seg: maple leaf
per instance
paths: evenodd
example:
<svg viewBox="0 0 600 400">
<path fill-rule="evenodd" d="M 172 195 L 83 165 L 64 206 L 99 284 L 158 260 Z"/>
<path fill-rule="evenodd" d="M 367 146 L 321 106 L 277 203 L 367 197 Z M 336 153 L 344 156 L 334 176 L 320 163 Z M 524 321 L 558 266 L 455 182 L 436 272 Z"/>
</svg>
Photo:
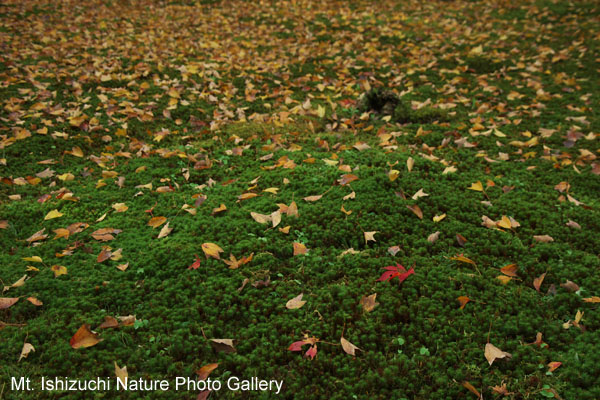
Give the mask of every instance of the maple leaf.
<svg viewBox="0 0 600 400">
<path fill-rule="evenodd" d="M 196 259 L 188 268 L 189 269 L 194 269 L 194 270 L 199 268 L 201 263 L 201 259 L 197 256 L 199 255 L 195 255 Z"/>
<path fill-rule="evenodd" d="M 397 263 L 396 262 L 396 266 L 387 266 L 383 268 L 386 270 L 376 281 L 386 281 L 391 280 L 395 278 L 398 278 L 400 284 L 410 276 L 410 275 L 415 273 L 413 266 L 407 271 L 404 266 Z"/>
</svg>

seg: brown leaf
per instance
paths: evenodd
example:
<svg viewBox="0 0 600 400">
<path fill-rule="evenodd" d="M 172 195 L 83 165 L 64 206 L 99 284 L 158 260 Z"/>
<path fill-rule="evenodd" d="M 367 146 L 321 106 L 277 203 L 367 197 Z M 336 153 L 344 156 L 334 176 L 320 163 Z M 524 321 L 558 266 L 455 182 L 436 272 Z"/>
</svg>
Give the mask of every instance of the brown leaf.
<svg viewBox="0 0 600 400">
<path fill-rule="evenodd" d="M 97 329 L 117 328 L 119 325 L 117 319 L 111 316 L 104 316 L 105 320 L 104 321 Z"/>
<path fill-rule="evenodd" d="M 517 277 L 518 266 L 515 264 L 508 264 L 500 269 L 501 272 L 506 275 L 512 277 Z"/>
<path fill-rule="evenodd" d="M 197 371 L 196 371 L 199 380 L 206 380 L 212 371 L 217 368 L 219 364 L 217 363 L 212 363 L 203 366 Z"/>
<path fill-rule="evenodd" d="M 539 293 L 541 285 L 544 280 L 546 273 L 542 273 L 539 277 L 535 278 L 534 277 L 533 284 L 534 287 Z"/>
<path fill-rule="evenodd" d="M 210 339 L 211 343 L 211 344 L 216 351 L 219 351 L 227 353 L 232 353 L 236 351 L 236 350 L 233 343 L 233 339 Z"/>
<path fill-rule="evenodd" d="M 593 297 L 583 298 L 584 303 L 585 302 L 588 303 L 600 303 L 600 297 L 596 296 L 591 296 Z"/>
<path fill-rule="evenodd" d="M 27 297 L 26 300 L 30 302 L 32 304 L 36 306 L 42 306 L 43 304 L 43 302 L 34 297 Z"/>
<path fill-rule="evenodd" d="M 340 341 L 343 349 L 346 353 L 350 355 L 355 356 L 355 351 L 360 349 L 356 346 L 347 340 L 343 337 L 341 337 Z"/>
<path fill-rule="evenodd" d="M 0 229 L 7 229 L 8 227 L 8 221 L 6 220 L 0 220 Z"/>
<path fill-rule="evenodd" d="M 581 227 L 577 222 L 570 220 L 565 224 L 565 225 L 569 227 L 577 229 L 581 229 Z"/>
<path fill-rule="evenodd" d="M 512 356 L 511 354 L 503 351 L 498 348 L 490 343 L 486 343 L 484 354 L 490 366 L 496 359 L 505 358 L 511 358 Z"/>
<path fill-rule="evenodd" d="M 126 383 L 128 379 L 128 373 L 127 368 L 128 367 L 124 366 L 122 368 L 118 366 L 117 362 L 115 360 L 114 364 L 115 370 L 115 374 L 117 378 L 121 383 L 122 386 L 127 387 Z"/>
<path fill-rule="evenodd" d="M 459 296 L 457 299 L 460 305 L 460 308 L 461 310 L 465 308 L 466 304 L 471 300 L 469 297 L 465 296 Z"/>
<path fill-rule="evenodd" d="M 562 283 L 559 285 L 570 292 L 576 292 L 581 288 L 577 284 L 569 280 L 568 280 L 564 283 Z"/>
<path fill-rule="evenodd" d="M 360 300 L 359 304 L 363 307 L 364 312 L 369 312 L 373 311 L 375 307 L 380 303 L 376 302 L 376 298 L 377 294 L 375 292 L 374 294 L 367 296 L 363 296 Z"/>
<path fill-rule="evenodd" d="M 419 219 L 423 219 L 423 214 L 419 206 L 415 204 L 416 205 L 407 205 L 406 207 L 414 213 Z"/>
<path fill-rule="evenodd" d="M 220 204 L 220 206 L 216 208 L 213 209 L 211 215 L 216 215 L 214 214 L 220 213 L 227 210 L 227 208 L 225 204 Z"/>
<path fill-rule="evenodd" d="M 97 258 L 97 262 L 100 263 L 105 261 L 111 258 L 112 254 L 110 250 L 105 248 L 100 253 Z"/>
<path fill-rule="evenodd" d="M 286 211 L 286 215 L 289 216 L 299 217 L 298 211 L 297 204 L 294 202 L 296 201 L 292 201 L 290 205 L 287 209 Z"/>
<path fill-rule="evenodd" d="M 547 235 L 535 235 L 534 234 L 533 239 L 539 242 L 544 243 L 553 242 L 554 240 L 551 236 Z"/>
<path fill-rule="evenodd" d="M 356 175 L 350 174 L 345 174 L 341 176 L 341 177 L 338 181 L 338 183 L 342 186 L 344 186 L 354 181 L 359 179 Z"/>
<path fill-rule="evenodd" d="M 456 239 L 459 246 L 464 247 L 467 241 L 467 239 L 463 236 L 460 234 L 456 234 Z"/>
<path fill-rule="evenodd" d="M 10 307 L 16 303 L 19 299 L 18 297 L 16 298 L 8 298 L 0 297 L 0 310 L 2 309 L 6 309 Z"/>
<path fill-rule="evenodd" d="M 303 294 L 302 292 L 301 294 L 289 300 L 286 304 L 286 308 L 291 310 L 292 309 L 297 309 L 302 307 L 306 302 L 307 301 L 302 300 Z"/>
<path fill-rule="evenodd" d="M 255 221 L 259 223 L 264 224 L 271 222 L 272 222 L 272 218 L 271 215 L 259 214 L 260 213 L 250 212 L 251 216 Z"/>
<path fill-rule="evenodd" d="M 438 239 L 440 234 L 440 231 L 436 231 L 428 236 L 427 241 L 431 243 L 435 243 Z"/>
<path fill-rule="evenodd" d="M 98 334 L 91 331 L 88 324 L 83 324 L 77 331 L 70 340 L 70 344 L 72 348 L 76 349 L 81 348 L 85 348 L 93 346 L 99 343 L 102 339 L 98 338 Z"/>
<path fill-rule="evenodd" d="M 112 228 L 103 228 L 95 231 L 90 235 L 95 239 L 99 241 L 109 241 L 114 239 L 113 233 L 115 235 L 116 235 L 122 232 L 121 230 Z"/>
<path fill-rule="evenodd" d="M 482 395 L 472 384 L 467 381 L 465 381 L 462 383 L 463 387 L 464 387 L 472 393 L 477 396 L 478 399 L 483 400 L 483 396 Z"/>
</svg>

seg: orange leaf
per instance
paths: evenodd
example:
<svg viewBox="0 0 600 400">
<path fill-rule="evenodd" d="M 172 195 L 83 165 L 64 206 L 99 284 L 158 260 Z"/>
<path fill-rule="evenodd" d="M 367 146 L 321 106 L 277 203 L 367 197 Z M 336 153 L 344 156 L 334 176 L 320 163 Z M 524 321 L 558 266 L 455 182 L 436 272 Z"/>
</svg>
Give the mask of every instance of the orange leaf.
<svg viewBox="0 0 600 400">
<path fill-rule="evenodd" d="M 217 363 L 212 363 L 203 366 L 197 371 L 196 372 L 198 375 L 198 379 L 201 380 L 206 380 L 212 371 L 217 368 L 219 364 Z"/>
<path fill-rule="evenodd" d="M 471 299 L 469 297 L 465 296 L 460 296 L 456 299 L 459 301 L 460 305 L 460 309 L 464 309 L 464 308 L 469 301 L 471 301 Z"/>
<path fill-rule="evenodd" d="M 158 217 L 153 217 L 148 223 L 147 225 L 152 227 L 155 228 L 159 227 L 167 221 L 167 218 L 163 216 L 156 216 Z"/>
<path fill-rule="evenodd" d="M 506 275 L 512 277 L 517 277 L 518 266 L 515 264 L 508 264 L 500 269 L 501 272 Z"/>
<path fill-rule="evenodd" d="M 19 299 L 18 297 L 16 298 L 8 298 L 0 297 L 0 309 L 6 309 L 10 307 L 16 303 Z"/>
<path fill-rule="evenodd" d="M 416 205 L 407 205 L 406 207 L 414 213 L 419 219 L 423 219 L 423 214 L 419 206 L 415 204 Z"/>
<path fill-rule="evenodd" d="M 543 273 L 538 277 L 533 280 L 533 285 L 537 292 L 538 291 L 539 293 L 541 285 L 544 280 L 546 273 Z"/>
<path fill-rule="evenodd" d="M 91 331 L 88 324 L 83 324 L 77 331 L 70 340 L 70 344 L 72 348 L 76 349 L 80 348 L 84 348 L 93 346 L 99 343 L 102 339 L 98 338 L 98 334 Z"/>
<path fill-rule="evenodd" d="M 350 174 L 345 174 L 341 176 L 341 177 L 338 181 L 339 184 L 343 186 L 347 185 L 349 183 L 359 179 L 356 175 Z"/>
<path fill-rule="evenodd" d="M 295 242 L 293 244 L 293 254 L 294 256 L 298 255 L 302 255 L 307 253 L 307 249 L 305 245 L 301 243 Z"/>
</svg>

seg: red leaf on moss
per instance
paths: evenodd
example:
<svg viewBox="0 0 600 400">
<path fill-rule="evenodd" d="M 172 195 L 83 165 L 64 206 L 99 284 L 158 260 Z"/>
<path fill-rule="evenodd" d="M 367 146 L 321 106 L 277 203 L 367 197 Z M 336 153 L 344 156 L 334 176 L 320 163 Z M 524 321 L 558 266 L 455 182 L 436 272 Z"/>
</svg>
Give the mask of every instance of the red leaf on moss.
<svg viewBox="0 0 600 400">
<path fill-rule="evenodd" d="M 197 269 L 199 268 L 201 263 L 201 259 L 196 255 L 195 254 L 196 259 L 194 263 L 189 266 L 188 269 Z"/>
<path fill-rule="evenodd" d="M 396 262 L 396 266 L 387 266 L 383 268 L 386 270 L 376 281 L 387 281 L 397 277 L 400 284 L 410 276 L 410 275 L 415 273 L 413 266 L 407 271 L 404 266 L 397 263 Z"/>
<path fill-rule="evenodd" d="M 305 357 L 310 357 L 312 361 L 317 353 L 317 349 L 316 344 L 312 346 L 307 351 L 305 354 Z"/>
</svg>

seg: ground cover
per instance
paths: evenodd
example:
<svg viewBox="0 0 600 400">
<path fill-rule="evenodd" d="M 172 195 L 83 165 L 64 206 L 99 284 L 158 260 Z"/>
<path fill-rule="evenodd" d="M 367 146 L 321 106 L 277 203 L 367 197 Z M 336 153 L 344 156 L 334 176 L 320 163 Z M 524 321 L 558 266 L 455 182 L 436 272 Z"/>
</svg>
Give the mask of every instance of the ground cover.
<svg viewBox="0 0 600 400">
<path fill-rule="evenodd" d="M 0 5 L 0 244 L 0 278 L 4 287 L 0 300 L 0 398 L 182 398 L 533 399 L 595 399 L 600 397 L 598 341 L 600 289 L 600 181 L 598 99 L 598 5 L 594 2 L 380 2 L 71 2 L 6 2 Z M 115 391 L 115 380 L 126 375 L 132 380 L 198 378 L 225 381 L 235 377 L 283 381 L 281 393 L 220 390 Z M 112 378 L 114 390 L 81 392 L 39 391 L 42 377 Z M 29 392 L 11 389 L 12 377 L 29 377 L 35 389 Z"/>
</svg>

